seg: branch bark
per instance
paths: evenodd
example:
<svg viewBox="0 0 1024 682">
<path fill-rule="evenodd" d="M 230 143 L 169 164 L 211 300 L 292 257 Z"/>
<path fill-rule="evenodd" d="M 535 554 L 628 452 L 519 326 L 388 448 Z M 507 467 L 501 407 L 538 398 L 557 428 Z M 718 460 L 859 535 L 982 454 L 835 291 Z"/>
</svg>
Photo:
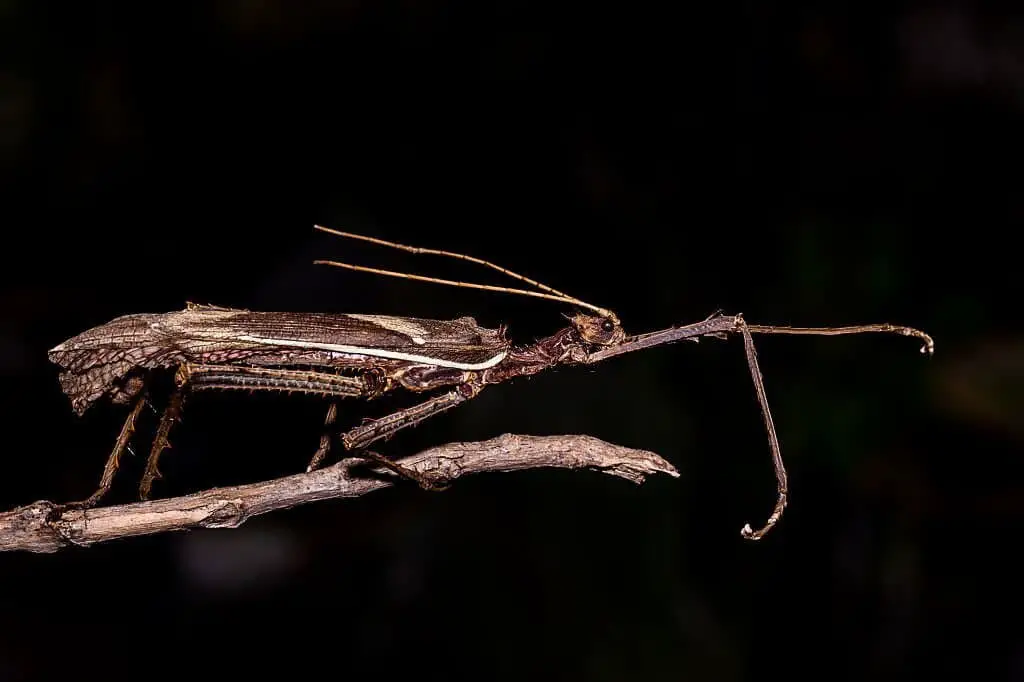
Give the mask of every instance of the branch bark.
<svg viewBox="0 0 1024 682">
<path fill-rule="evenodd" d="M 86 546 L 117 539 L 197 528 L 235 528 L 251 518 L 272 511 L 323 500 L 361 496 L 393 485 L 394 478 L 381 467 L 367 466 L 367 460 L 352 457 L 322 469 L 263 482 L 208 490 L 187 496 L 83 510 L 65 509 L 45 499 L 0 514 L 0 551 L 23 551 L 48 554 L 72 546 Z M 621 447 L 589 436 L 573 435 L 539 437 L 507 434 L 487 441 L 452 443 L 425 450 L 397 462 L 421 473 L 437 473 L 452 481 L 469 474 L 516 471 L 533 468 L 593 469 L 640 484 L 649 475 L 659 473 L 679 477 L 676 468 L 652 452 Z"/>
</svg>

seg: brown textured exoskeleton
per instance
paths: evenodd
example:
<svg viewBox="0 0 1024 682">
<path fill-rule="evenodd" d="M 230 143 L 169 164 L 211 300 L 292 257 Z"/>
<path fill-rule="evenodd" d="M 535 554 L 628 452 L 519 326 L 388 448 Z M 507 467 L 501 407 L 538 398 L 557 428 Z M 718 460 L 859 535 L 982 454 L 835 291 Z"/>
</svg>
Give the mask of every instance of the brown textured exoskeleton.
<svg viewBox="0 0 1024 682">
<path fill-rule="evenodd" d="M 767 433 L 777 480 L 777 503 L 766 523 L 756 531 L 746 524 L 741 533 L 748 539 L 760 539 L 780 519 L 789 498 L 786 474 L 751 335 L 755 333 L 827 335 L 888 332 L 921 338 L 923 352 L 931 354 L 935 345 L 929 335 L 912 328 L 887 324 L 810 328 L 747 324 L 740 315 L 715 314 L 699 322 L 634 336 L 627 335 L 615 313 L 587 303 L 488 262 L 460 254 L 408 246 L 316 226 L 322 231 L 414 252 L 455 257 L 490 267 L 535 286 L 538 291 L 455 282 L 328 261 L 317 262 L 361 271 L 425 281 L 528 295 L 573 304 L 586 311 L 575 313 L 569 326 L 531 345 L 513 346 L 507 341 L 504 328 L 481 328 L 472 317 L 438 320 L 380 315 L 268 312 L 190 304 L 183 310 L 169 313 L 124 315 L 70 339 L 49 351 L 49 358 L 63 368 L 59 381 L 78 415 L 102 397 L 132 407 L 106 463 L 98 490 L 74 506 L 94 506 L 110 488 L 120 458 L 133 433 L 136 418 L 146 402 L 147 372 L 174 369 L 176 386 L 158 426 L 138 492 L 146 500 L 158 473 L 157 463 L 189 392 L 216 389 L 306 392 L 332 398 L 372 398 L 397 389 L 437 393 L 420 404 L 363 423 L 339 436 L 345 449 L 379 463 L 427 488 L 443 487 L 444 481 L 409 470 L 366 448 L 373 443 L 473 398 L 485 387 L 561 365 L 587 365 L 633 351 L 677 341 L 738 334 L 743 338 L 746 356 Z M 330 449 L 331 437 L 325 434 L 307 470 L 318 467 Z M 331 428 L 337 417 L 337 403 L 331 400 L 324 426 Z"/>
</svg>

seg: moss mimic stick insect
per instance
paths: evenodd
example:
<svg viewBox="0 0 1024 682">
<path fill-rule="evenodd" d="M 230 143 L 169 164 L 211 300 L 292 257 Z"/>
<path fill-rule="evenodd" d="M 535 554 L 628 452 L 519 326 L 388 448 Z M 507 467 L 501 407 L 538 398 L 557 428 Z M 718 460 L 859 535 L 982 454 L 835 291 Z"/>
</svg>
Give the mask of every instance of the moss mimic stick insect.
<svg viewBox="0 0 1024 682">
<path fill-rule="evenodd" d="M 806 328 L 748 324 L 741 315 L 714 314 L 699 322 L 638 335 L 627 335 L 615 314 L 489 262 L 466 255 L 409 246 L 316 226 L 320 231 L 415 253 L 447 256 L 486 266 L 530 285 L 532 290 L 459 282 L 328 261 L 318 263 L 394 277 L 537 297 L 578 307 L 569 326 L 530 345 L 514 346 L 506 340 L 504 326 L 495 329 L 480 327 L 472 317 L 444 320 L 365 314 L 262 312 L 189 303 L 184 310 L 157 314 L 127 314 L 84 332 L 49 350 L 49 358 L 61 367 L 60 383 L 79 416 L 101 398 L 132 406 L 104 469 L 98 489 L 88 498 L 69 506 L 89 507 L 98 503 L 111 486 L 122 453 L 128 446 L 138 414 L 148 400 L 147 377 L 152 370 L 175 370 L 175 387 L 161 418 L 139 487 L 140 498 L 147 499 L 158 473 L 158 461 L 189 392 L 213 389 L 303 392 L 331 398 L 325 426 L 334 426 L 339 398 L 371 399 L 397 389 L 434 394 L 423 402 L 364 423 L 339 435 L 342 446 L 430 489 L 444 487 L 445 481 L 407 469 L 367 448 L 374 443 L 475 397 L 486 387 L 562 365 L 589 365 L 626 353 L 677 341 L 740 334 L 766 430 L 777 481 L 777 502 L 766 522 L 757 531 L 745 524 L 742 537 L 759 540 L 780 520 L 788 500 L 787 477 L 751 334 L 837 335 L 882 332 L 915 337 L 923 341 L 922 353 L 933 353 L 932 337 L 916 329 L 888 324 Z M 331 437 L 325 434 L 307 470 L 318 468 L 331 448 Z"/>
</svg>

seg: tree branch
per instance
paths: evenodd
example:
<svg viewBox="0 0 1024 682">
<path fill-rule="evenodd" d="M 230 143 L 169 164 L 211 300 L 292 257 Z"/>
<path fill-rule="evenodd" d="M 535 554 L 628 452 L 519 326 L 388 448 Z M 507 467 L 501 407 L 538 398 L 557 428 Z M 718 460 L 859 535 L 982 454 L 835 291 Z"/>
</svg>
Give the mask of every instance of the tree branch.
<svg viewBox="0 0 1024 682">
<path fill-rule="evenodd" d="M 369 467 L 365 459 L 347 458 L 330 467 L 264 482 L 208 490 L 187 496 L 84 510 L 66 509 L 44 499 L 0 514 L 0 551 L 23 551 L 49 554 L 70 546 L 85 546 L 116 539 L 196 528 L 234 528 L 257 515 L 322 500 L 356 497 L 393 485 L 394 478 L 381 467 Z M 397 461 L 402 465 L 419 472 L 438 474 L 452 481 L 466 475 L 490 472 L 509 472 L 532 468 L 593 469 L 641 484 L 649 474 L 662 473 L 675 477 L 680 476 L 672 465 L 654 453 L 622 447 L 592 437 L 579 435 L 538 437 L 506 434 L 488 441 L 446 444 Z"/>
</svg>

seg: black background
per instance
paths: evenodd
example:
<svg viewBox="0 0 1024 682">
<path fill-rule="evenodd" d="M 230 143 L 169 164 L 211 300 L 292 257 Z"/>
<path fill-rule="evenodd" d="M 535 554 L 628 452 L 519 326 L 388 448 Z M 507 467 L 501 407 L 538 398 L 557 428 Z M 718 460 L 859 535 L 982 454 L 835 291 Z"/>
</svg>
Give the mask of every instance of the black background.
<svg viewBox="0 0 1024 682">
<path fill-rule="evenodd" d="M 738 339 L 663 347 L 588 369 L 562 369 L 490 389 L 469 404 L 388 442 L 387 454 L 506 433 L 583 433 L 662 454 L 683 473 L 637 486 L 595 473 L 539 471 L 469 478 L 440 495 L 405 487 L 268 515 L 239 528 L 133 539 L 47 556 L 9 554 L 0 558 L 0 680 L 141 678 L 162 673 L 309 671 L 321 679 L 434 674 L 452 679 L 741 680 L 806 673 L 826 679 L 909 679 L 941 674 L 1019 680 L 1024 674 L 1016 537 L 1021 527 L 1022 342 L 1017 272 L 1024 85 L 1024 15 L 1016 3 L 706 3 L 702 5 L 400 2 L 0 3 L 0 181 L 4 214 L 0 364 L 4 385 L 1 500 L 5 509 L 39 499 L 74 500 L 91 493 L 125 411 L 106 405 L 74 417 L 45 350 L 120 313 L 178 310 L 186 300 L 252 308 L 475 318 L 526 343 L 563 325 L 563 304 L 381 278 L 312 265 L 320 257 L 503 285 L 499 276 L 462 263 L 412 256 L 313 233 L 313 223 L 488 258 L 617 312 L 631 333 L 697 320 L 720 308 L 759 323 L 818 325 L 887 321 L 925 328 L 937 338 L 934 358 L 920 356 L 914 340 L 886 336 L 758 338 L 762 367 L 791 478 L 793 501 L 781 525 L 760 544 L 741 541 L 739 527 L 764 520 L 775 496 L 768 449 Z M 314 398 L 202 394 L 189 401 L 155 492 L 168 495 L 299 472 L 316 446 L 326 404 Z M 111 501 L 131 501 L 142 456 L 128 458 Z M 353 402 L 340 414 L 343 425 L 386 408 Z M 134 448 L 143 454 L 156 421 L 149 414 Z"/>
</svg>

